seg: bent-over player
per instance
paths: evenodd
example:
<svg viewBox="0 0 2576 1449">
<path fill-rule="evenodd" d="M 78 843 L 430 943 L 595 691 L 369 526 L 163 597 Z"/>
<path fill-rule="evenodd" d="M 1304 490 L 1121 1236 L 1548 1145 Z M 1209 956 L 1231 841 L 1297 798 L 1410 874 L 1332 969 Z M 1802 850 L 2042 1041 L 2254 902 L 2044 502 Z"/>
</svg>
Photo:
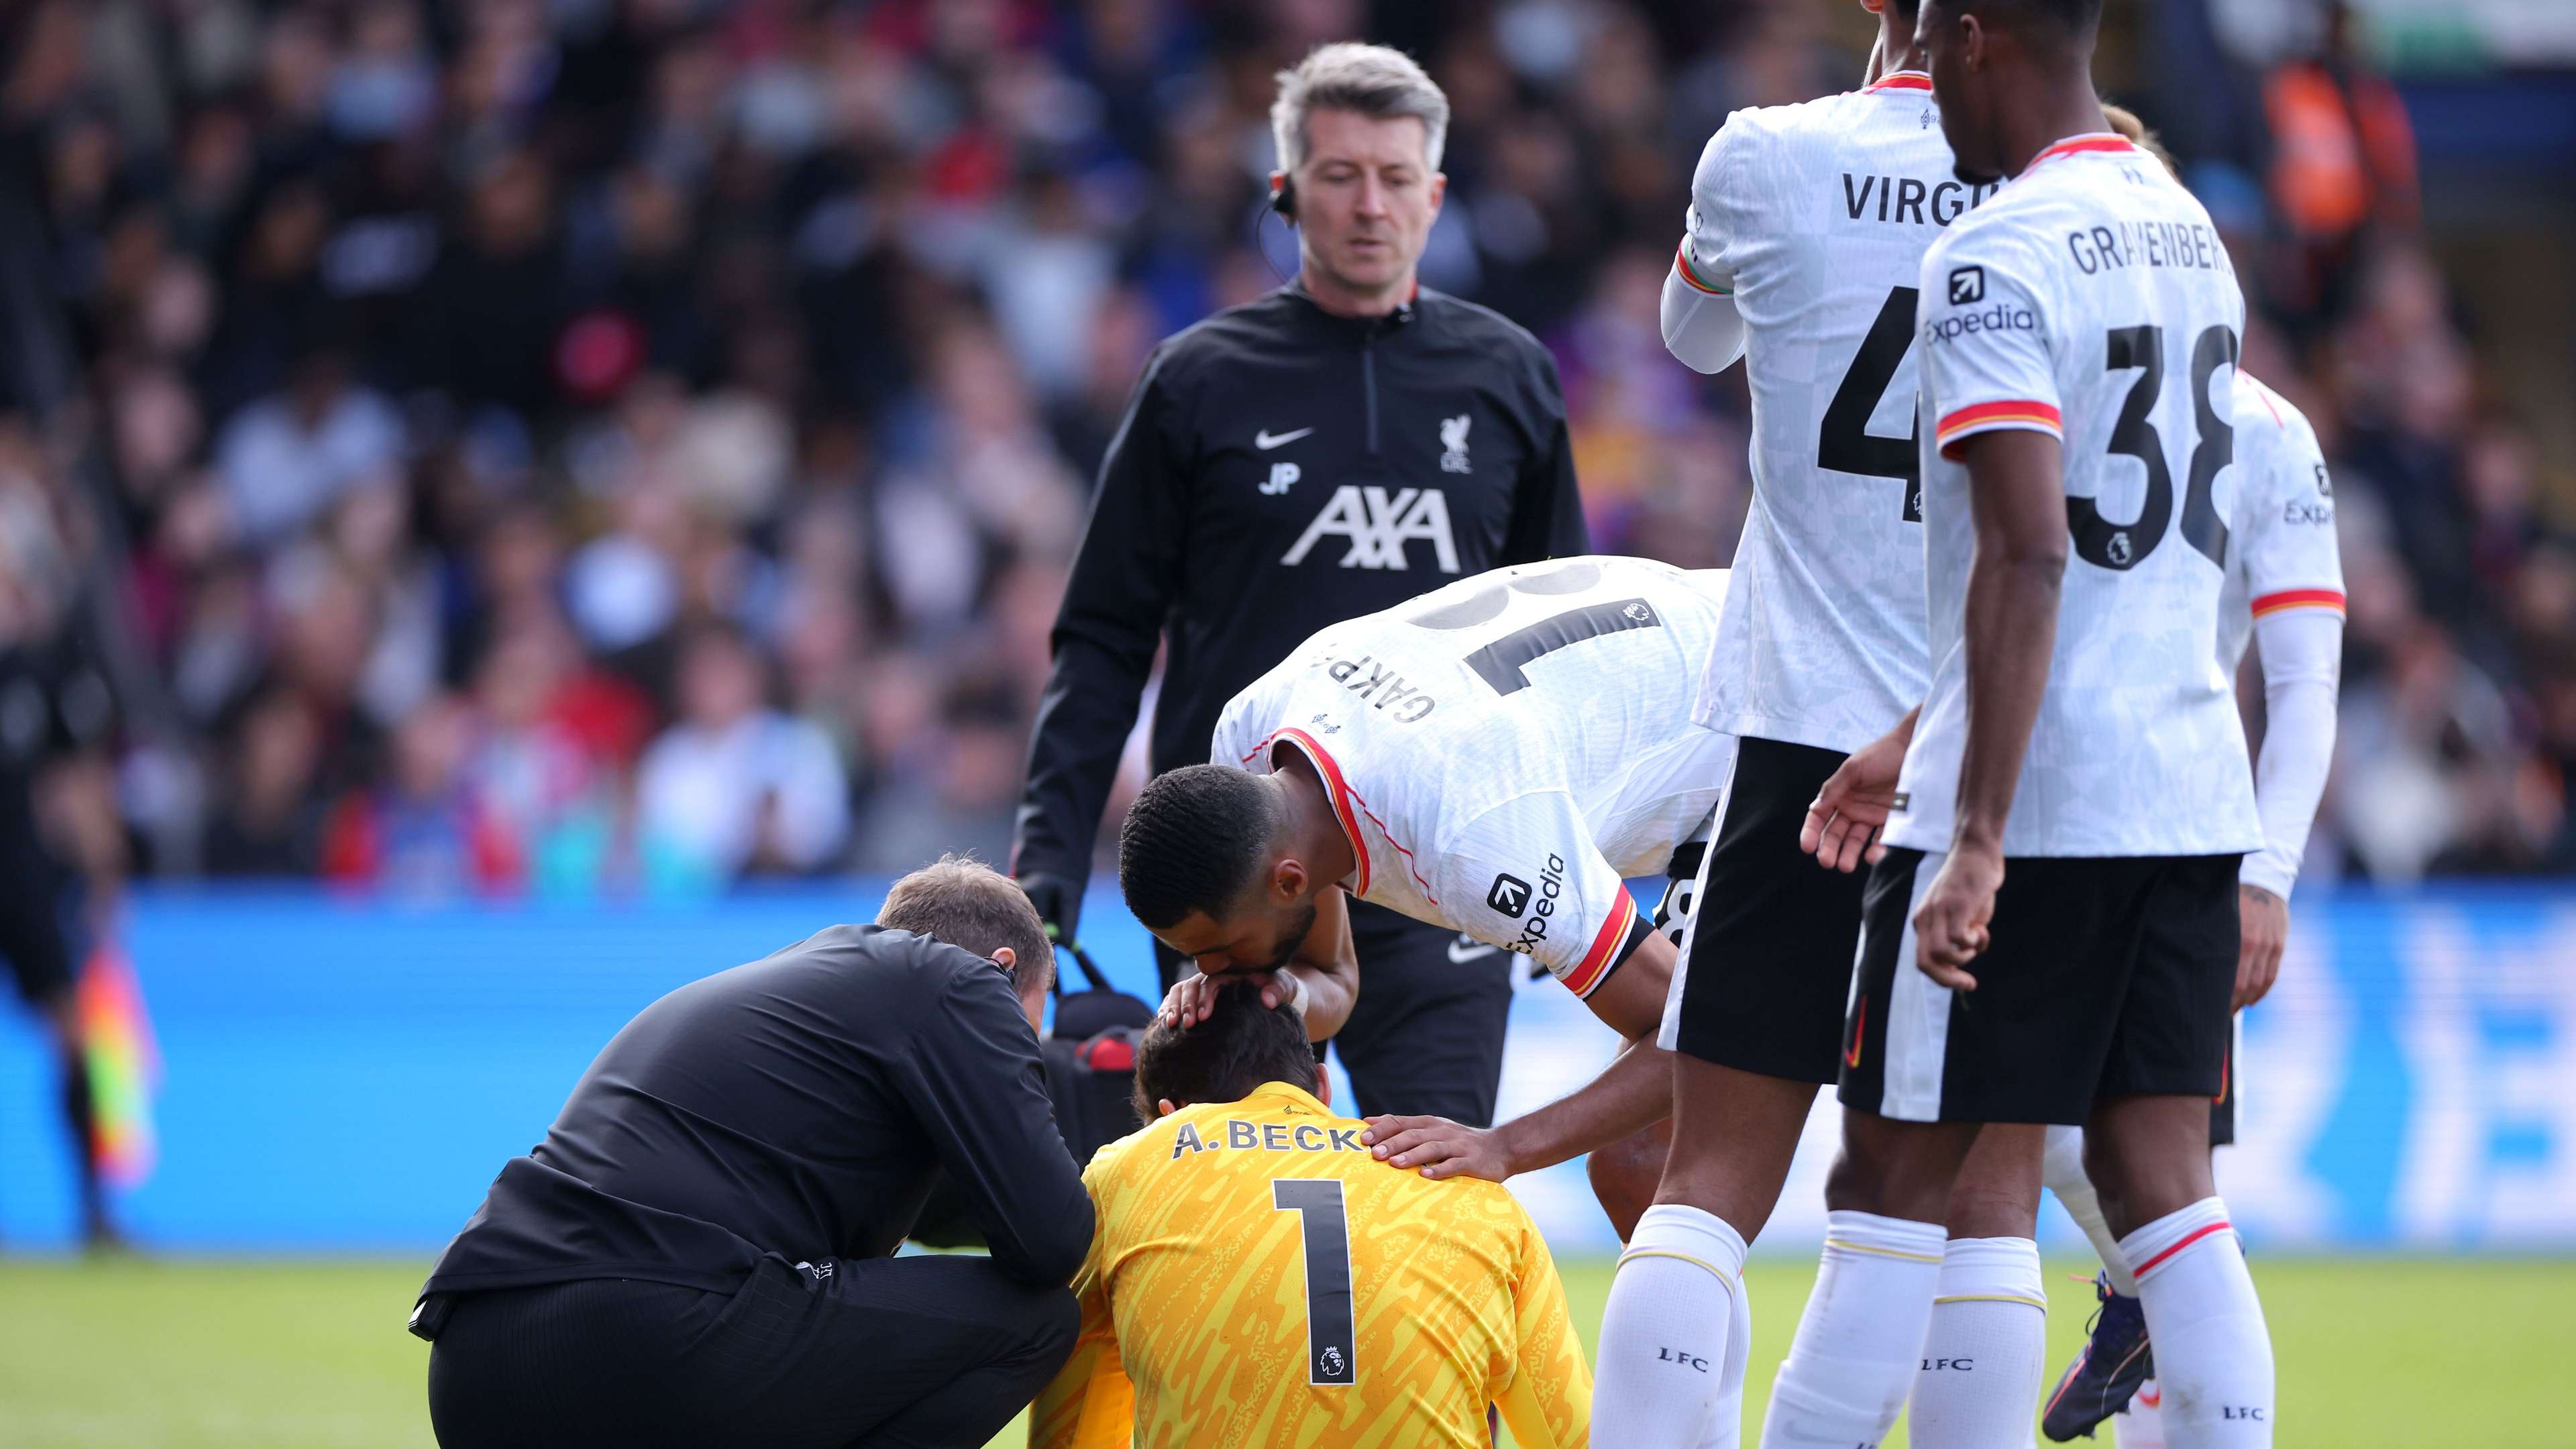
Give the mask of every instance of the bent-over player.
<svg viewBox="0 0 2576 1449">
<path fill-rule="evenodd" d="M 1376 1161 L 1362 1140 L 1365 1124 L 1331 1110 L 1328 1083 L 1292 1008 L 1260 1005 L 1256 984 L 1237 980 L 1212 1018 L 1186 1030 L 1167 1020 L 1148 1030 L 1136 1054 L 1136 1097 L 1147 1128 L 1100 1150 L 1083 1176 L 1098 1219 L 1089 1254 L 1075 1282 L 1083 1319 L 1073 1356 L 1033 1409 L 1035 1449 L 1102 1449 L 1212 1442 L 1252 1449 L 1319 1449 L 1394 1444 L 1480 1449 L 1488 1443 L 1487 1404 L 1496 1405 L 1519 1445 L 1572 1449 L 1587 1444 L 1591 1381 L 1546 1243 L 1514 1196 L 1492 1182 L 1430 1180 Z"/>
<path fill-rule="evenodd" d="M 1210 975 L 1178 983 L 1165 1008 L 1185 1023 L 1204 1019 L 1216 975 L 1266 972 L 1265 999 L 1296 1000 L 1317 1040 L 1335 1028 L 1357 989 L 1344 915 L 1353 896 L 1535 958 L 1632 1045 L 1598 1079 L 1558 1103 L 1488 1131 L 1434 1117 L 1373 1118 L 1372 1145 L 1383 1157 L 1433 1176 L 1506 1177 L 1629 1138 L 1669 1114 L 1670 1055 L 1653 1046 L 1675 949 L 1631 898 L 1622 876 L 1658 873 L 1704 824 L 1726 777 L 1732 738 L 1692 723 L 1691 693 L 1714 634 L 1726 575 L 1625 558 L 1584 558 L 1499 570 L 1321 632 L 1229 704 L 1215 732 L 1212 763 L 1159 776 L 1139 795 L 1122 833 L 1120 876 L 1128 906 L 1157 937 Z M 1660 1169 L 1660 1150 L 1594 1157 L 1594 1182 L 1624 1237 Z"/>
</svg>

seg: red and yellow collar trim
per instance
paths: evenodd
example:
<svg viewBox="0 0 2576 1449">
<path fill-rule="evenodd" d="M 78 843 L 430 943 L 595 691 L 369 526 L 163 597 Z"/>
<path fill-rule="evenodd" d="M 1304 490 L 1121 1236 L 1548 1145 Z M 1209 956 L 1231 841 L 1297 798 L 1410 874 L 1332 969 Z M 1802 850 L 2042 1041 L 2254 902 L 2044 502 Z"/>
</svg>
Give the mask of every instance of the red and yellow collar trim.
<svg viewBox="0 0 2576 1449">
<path fill-rule="evenodd" d="M 1863 88 L 1864 94 L 1886 91 L 1929 91 L 1933 88 L 1928 74 L 1920 71 L 1900 70 L 1885 75 Z"/>
<path fill-rule="evenodd" d="M 2038 152 L 2024 168 L 2023 175 L 2053 157 L 2091 152 L 2134 153 L 2138 150 L 2129 140 L 2114 133 L 2105 132 L 2086 134 L 2064 138 Z"/>
<path fill-rule="evenodd" d="M 1327 783 L 1335 817 L 1353 848 L 1357 863 L 1357 884 L 1354 894 L 1366 898 L 1372 874 L 1370 854 L 1346 780 L 1336 762 L 1312 736 L 1302 729 L 1290 727 L 1278 730 L 1264 748 L 1275 742 L 1291 743 L 1307 756 Z"/>
</svg>

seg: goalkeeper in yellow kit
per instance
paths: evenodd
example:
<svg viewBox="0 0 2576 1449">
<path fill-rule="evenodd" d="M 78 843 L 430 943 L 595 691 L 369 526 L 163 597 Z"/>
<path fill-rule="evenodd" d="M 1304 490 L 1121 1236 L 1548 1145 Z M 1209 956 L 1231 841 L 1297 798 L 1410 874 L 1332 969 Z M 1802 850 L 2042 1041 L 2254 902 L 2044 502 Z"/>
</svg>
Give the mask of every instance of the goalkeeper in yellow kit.
<svg viewBox="0 0 2576 1449">
<path fill-rule="evenodd" d="M 1333 1449 L 1338 1446 L 1488 1445 L 1487 1404 L 1495 1404 L 1524 1449 L 1588 1446 L 1591 1380 L 1548 1248 L 1518 1202 L 1499 1184 L 1465 1177 L 1434 1181 L 1376 1160 L 1359 1139 L 1365 1123 L 1333 1114 L 1303 1024 L 1288 1006 L 1265 1009 L 1247 984 L 1207 1020 L 1185 1030 L 1158 1022 L 1140 1043 L 1135 1081 L 1151 1125 L 1100 1150 L 1083 1177 L 1097 1210 L 1091 1251 L 1075 1282 L 1083 1325 L 1071 1360 L 1033 1406 L 1035 1449 L 1208 1446 L 1242 1449 Z"/>
</svg>

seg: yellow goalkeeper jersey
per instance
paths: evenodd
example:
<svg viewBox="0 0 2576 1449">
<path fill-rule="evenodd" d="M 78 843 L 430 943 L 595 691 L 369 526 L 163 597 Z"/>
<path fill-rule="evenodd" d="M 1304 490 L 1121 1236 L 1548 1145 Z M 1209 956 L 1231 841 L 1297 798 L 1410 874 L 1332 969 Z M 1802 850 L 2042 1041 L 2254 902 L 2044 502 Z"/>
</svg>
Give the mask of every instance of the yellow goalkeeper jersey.
<svg viewBox="0 0 2576 1449">
<path fill-rule="evenodd" d="M 1488 1445 L 1486 1405 L 1495 1403 L 1524 1449 L 1588 1446 L 1591 1379 L 1548 1248 L 1520 1204 L 1499 1184 L 1470 1179 L 1433 1181 L 1375 1160 L 1359 1139 L 1365 1123 L 1336 1116 L 1310 1093 L 1273 1081 L 1239 1102 L 1187 1107 L 1098 1152 L 1084 1175 L 1098 1221 L 1088 1258 L 1075 1282 L 1083 1325 L 1072 1359 L 1033 1407 L 1035 1449 L 1196 1446 L 1254 1449 Z"/>
</svg>

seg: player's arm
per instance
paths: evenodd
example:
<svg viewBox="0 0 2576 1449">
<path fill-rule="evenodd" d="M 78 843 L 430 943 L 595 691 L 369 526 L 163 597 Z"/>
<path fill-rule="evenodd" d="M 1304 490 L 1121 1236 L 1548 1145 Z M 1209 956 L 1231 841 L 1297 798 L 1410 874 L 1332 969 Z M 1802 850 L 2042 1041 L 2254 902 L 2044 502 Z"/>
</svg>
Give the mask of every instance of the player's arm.
<svg viewBox="0 0 2576 1449">
<path fill-rule="evenodd" d="M 1594 1080 L 1558 1102 L 1486 1131 L 1433 1117 L 1376 1117 L 1364 1138 L 1378 1156 L 1433 1177 L 1472 1175 L 1496 1180 L 1568 1159 L 1643 1130 L 1670 1114 L 1671 1057 L 1653 1044 L 1677 952 L 1636 906 L 1620 877 L 1592 843 L 1588 828 L 1563 792 L 1547 790 L 1504 802 L 1456 832 L 1440 854 L 1436 874 L 1449 925 L 1488 943 L 1532 955 L 1627 1041 L 1619 1056 Z"/>
<path fill-rule="evenodd" d="M 1817 857 L 1820 866 L 1851 874 L 1864 859 L 1873 864 L 1886 853 L 1880 834 L 1895 805 L 1902 764 L 1920 716 L 1918 703 L 1889 732 L 1848 757 L 1829 777 L 1809 806 L 1801 830 L 1800 849 Z"/>
<path fill-rule="evenodd" d="M 1052 665 L 1034 721 L 1025 782 L 1012 844 L 1012 873 L 1062 940 L 1072 941 L 1099 823 L 1178 587 L 1186 519 L 1186 461 L 1172 432 L 1177 425 L 1164 353 L 1158 352 L 1140 380 L 1102 464 L 1099 482 L 1051 638 Z"/>
<path fill-rule="evenodd" d="M 2042 265 L 2021 255 L 2009 237 L 1987 228 L 1954 233 L 1925 256 L 1919 301 L 1925 390 L 1933 402 L 1935 447 L 1965 467 L 1975 542 L 1964 606 L 1966 728 L 1951 846 L 1914 916 L 1920 969 L 1951 989 L 1973 990 L 1976 982 L 1964 966 L 1986 947 L 1994 897 L 2002 881 L 2004 828 L 2052 662 L 2060 592 L 2069 550 L 2059 400 L 2046 329 L 2048 314 L 2029 284 Z M 2029 324 L 2015 327 L 1943 327 L 1952 317 L 1998 309 Z"/>
<path fill-rule="evenodd" d="M 1695 371 L 1714 374 L 1732 365 L 1745 351 L 1745 329 L 1733 297 L 1734 279 L 1727 251 L 1728 237 L 1744 224 L 1737 205 L 1740 165 L 1737 155 L 1747 136 L 1732 120 L 1709 140 L 1695 171 L 1685 233 L 1662 288 L 1661 330 L 1669 352 Z"/>
<path fill-rule="evenodd" d="M 1964 446 L 1976 543 L 1965 599 L 1966 729 L 1952 846 L 1915 916 L 1919 962 L 1935 980 L 1956 990 L 1974 990 L 1975 978 L 1963 967 L 1986 948 L 1994 898 L 2004 875 L 2002 836 L 2049 674 L 2057 627 L 2057 609 L 2068 550 L 2060 442 L 2053 435 L 2016 430 L 1979 435 Z"/>
<path fill-rule="evenodd" d="M 1576 1449 L 1589 1443 L 1592 1381 L 1581 1344 L 1573 1330 L 1561 1283 L 1543 1238 L 1523 1216 L 1523 1250 L 1515 1283 L 1516 1351 L 1509 1378 L 1492 1396 L 1517 1444 L 1532 1449 Z"/>
<path fill-rule="evenodd" d="M 2288 929 L 2288 900 L 2329 772 L 2334 744 L 2344 617 L 2344 595 L 2329 476 L 2312 434 L 2294 411 L 2284 418 L 2268 398 L 2261 416 L 2240 412 L 2250 428 L 2280 427 L 2277 449 L 2248 449 L 2239 456 L 2250 472 L 2239 486 L 2252 491 L 2267 483 L 2239 541 L 2265 699 L 2265 730 L 2255 763 L 2256 799 L 2265 844 L 2240 865 L 2240 950 L 2235 1005 L 2249 1006 L 2267 994 L 2276 979 Z"/>
<path fill-rule="evenodd" d="M 2245 922 L 2234 1005 L 2250 1006 L 2267 994 L 2276 978 L 2287 931 L 2287 902 L 2331 765 L 2336 730 L 2343 617 L 2340 608 L 2302 608 L 2256 620 L 2256 635 L 2266 704 L 2265 731 L 2256 764 L 2256 801 L 2265 839 L 2264 849 L 2246 858 L 2240 868 L 2240 918 Z"/>
</svg>

